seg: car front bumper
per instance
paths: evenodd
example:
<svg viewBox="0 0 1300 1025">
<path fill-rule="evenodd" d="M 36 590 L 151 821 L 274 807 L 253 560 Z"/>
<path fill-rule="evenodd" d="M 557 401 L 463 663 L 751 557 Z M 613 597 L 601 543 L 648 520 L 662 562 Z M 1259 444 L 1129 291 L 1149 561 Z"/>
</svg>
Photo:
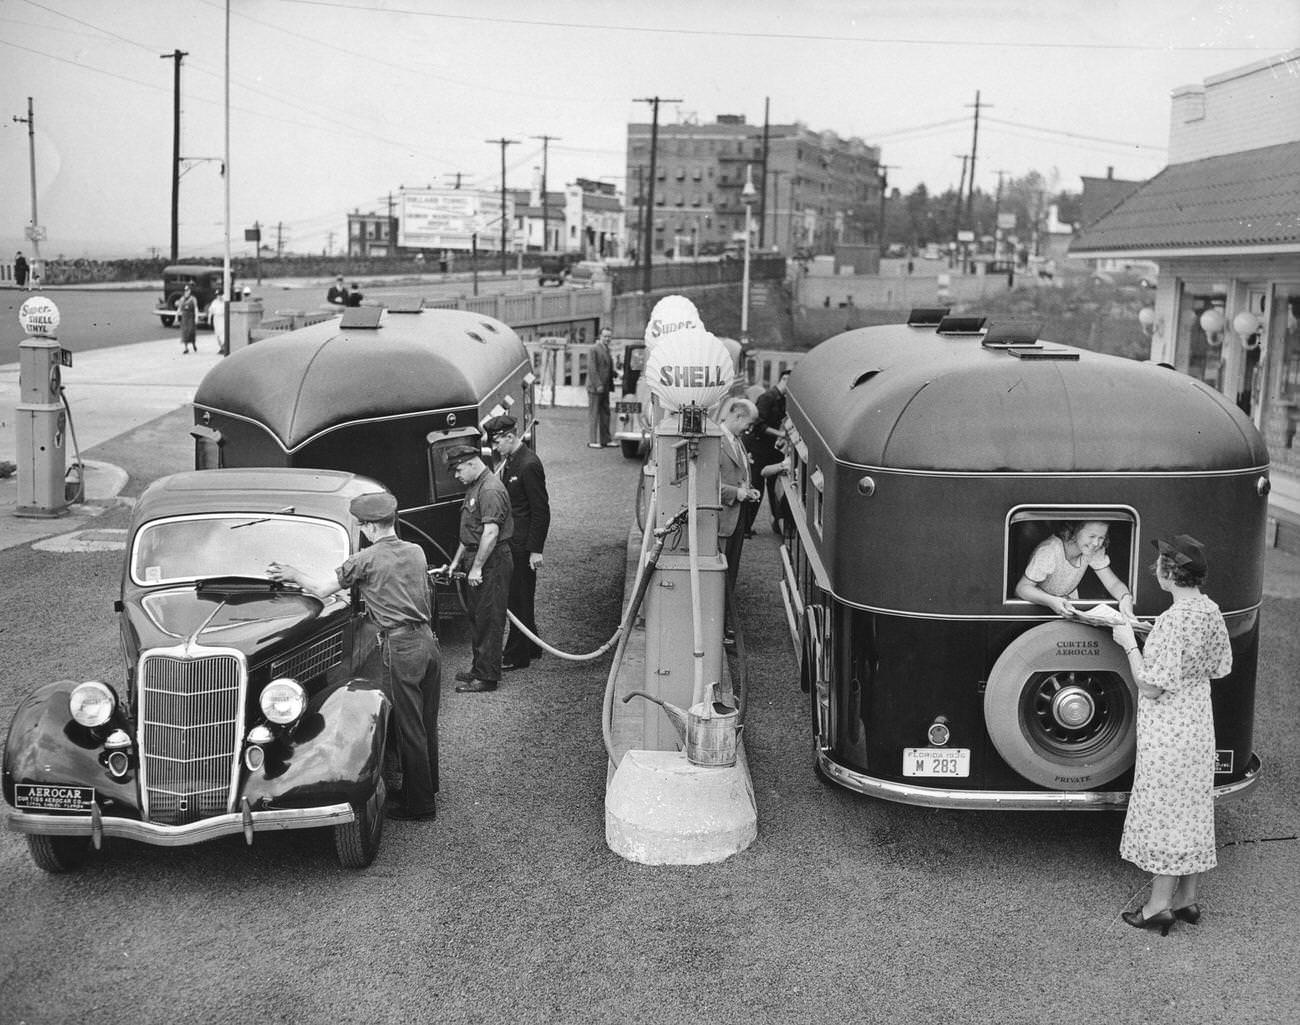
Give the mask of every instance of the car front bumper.
<svg viewBox="0 0 1300 1025">
<path fill-rule="evenodd" d="M 11 808 L 4 808 L 4 824 L 10 831 L 41 835 L 90 837 L 98 849 L 104 836 L 125 838 L 157 846 L 186 846 L 242 832 L 251 845 L 253 833 L 263 831 L 330 827 L 354 821 L 356 817 L 352 805 L 345 803 L 309 808 L 253 811 L 246 801 L 240 811 L 207 818 L 181 826 L 168 826 L 137 820 L 103 815 L 95 805 L 89 814 L 47 813 L 18 811 Z"/>
</svg>

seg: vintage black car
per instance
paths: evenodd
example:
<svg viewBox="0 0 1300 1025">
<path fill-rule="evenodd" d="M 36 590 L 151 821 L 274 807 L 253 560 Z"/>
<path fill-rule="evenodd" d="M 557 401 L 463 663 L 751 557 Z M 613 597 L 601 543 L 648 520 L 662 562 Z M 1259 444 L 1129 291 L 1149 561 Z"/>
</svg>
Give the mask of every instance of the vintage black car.
<svg viewBox="0 0 1300 1025">
<path fill-rule="evenodd" d="M 380 490 L 375 481 L 346 472 L 282 468 L 190 471 L 161 478 L 143 493 L 132 516 L 118 602 L 124 673 L 119 682 L 61 680 L 40 685 L 19 703 L 3 753 L 3 795 L 7 828 L 26 834 L 34 862 L 48 872 L 67 871 L 77 866 L 106 836 L 176 847 L 240 832 L 251 845 L 256 831 L 329 827 L 341 865 L 359 869 L 371 863 L 380 845 L 387 788 L 382 774 L 391 703 L 383 690 L 373 633 L 357 630 L 364 612 L 356 595 L 343 591 L 323 600 L 269 581 L 264 570 L 273 559 L 313 568 L 335 567 L 358 549 L 361 539 L 348 505 L 356 495 Z"/>
<path fill-rule="evenodd" d="M 224 270 L 222 266 L 201 264 L 179 264 L 165 267 L 163 274 L 163 297 L 156 303 L 154 311 L 160 318 L 164 327 L 172 327 L 178 320 L 177 308 L 186 285 L 190 286 L 198 307 L 196 322 L 200 325 L 209 325 L 212 301 L 222 295 Z M 234 280 L 232 272 L 232 289 Z"/>
</svg>

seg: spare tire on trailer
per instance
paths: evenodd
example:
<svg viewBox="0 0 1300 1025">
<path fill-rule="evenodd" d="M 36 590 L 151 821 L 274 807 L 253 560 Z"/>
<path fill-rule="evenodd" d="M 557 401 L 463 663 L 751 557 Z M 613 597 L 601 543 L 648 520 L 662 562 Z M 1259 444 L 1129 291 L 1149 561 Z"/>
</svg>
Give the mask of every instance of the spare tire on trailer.
<svg viewBox="0 0 1300 1025">
<path fill-rule="evenodd" d="M 990 674 L 983 699 L 986 729 L 1000 755 L 1012 769 L 1031 782 L 1056 790 L 1087 790 L 1109 783 L 1132 767 L 1135 752 L 1137 691 L 1124 654 L 1105 630 L 1059 620 L 1033 628 L 1017 638 L 1001 653 Z"/>
</svg>

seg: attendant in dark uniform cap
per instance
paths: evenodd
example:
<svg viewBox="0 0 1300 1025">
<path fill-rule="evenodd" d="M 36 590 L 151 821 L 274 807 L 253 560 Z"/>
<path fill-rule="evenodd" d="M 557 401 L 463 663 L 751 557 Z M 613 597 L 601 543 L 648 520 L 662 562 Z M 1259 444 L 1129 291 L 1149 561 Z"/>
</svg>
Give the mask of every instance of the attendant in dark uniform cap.
<svg viewBox="0 0 1300 1025">
<path fill-rule="evenodd" d="M 397 502 L 387 491 L 357 496 L 349 507 L 370 545 L 348 559 L 332 573 L 312 573 L 275 561 L 268 566 L 268 575 L 274 580 L 296 584 L 319 598 L 356 585 L 366 606 L 368 627 L 374 630 L 382 649 L 386 686 L 394 704 L 396 729 L 404 779 L 401 805 L 389 803 L 388 815 L 401 819 L 422 820 L 435 818 L 438 788 L 438 719 L 440 700 L 441 660 L 437 639 L 433 632 L 427 561 L 420 546 L 400 540 L 395 533 Z"/>
<path fill-rule="evenodd" d="M 456 673 L 457 691 L 473 693 L 492 691 L 498 687 L 501 673 L 503 637 L 512 571 L 512 560 L 509 543 L 513 535 L 513 521 L 509 496 L 505 486 L 486 466 L 477 447 L 470 445 L 456 445 L 446 455 L 447 465 L 467 489 L 461 512 L 458 549 L 446 571 L 454 571 L 468 554 L 469 566 L 466 572 L 468 610 L 471 621 L 473 660 L 470 670 Z"/>
<path fill-rule="evenodd" d="M 516 420 L 509 416 L 497 416 L 484 425 L 492 447 L 500 459 L 496 471 L 508 490 L 514 524 L 510 545 L 513 565 L 507 610 L 528 630 L 536 636 L 535 599 L 537 572 L 543 562 L 543 551 L 550 524 L 550 508 L 544 468 L 540 459 L 520 437 Z M 511 622 L 503 651 L 502 668 L 507 671 L 527 667 L 533 659 L 542 655 L 542 648 Z"/>
</svg>

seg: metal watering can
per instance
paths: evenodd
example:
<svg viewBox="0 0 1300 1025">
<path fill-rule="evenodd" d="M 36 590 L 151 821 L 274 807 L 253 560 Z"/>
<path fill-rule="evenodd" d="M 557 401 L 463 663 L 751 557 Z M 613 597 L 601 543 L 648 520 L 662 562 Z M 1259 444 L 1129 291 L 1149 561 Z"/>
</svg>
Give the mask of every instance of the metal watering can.
<svg viewBox="0 0 1300 1025">
<path fill-rule="evenodd" d="M 705 700 L 694 705 L 687 711 L 642 691 L 631 691 L 623 698 L 624 704 L 636 695 L 660 705 L 668 716 L 680 736 L 688 761 L 695 765 L 721 767 L 733 766 L 737 758 L 737 742 L 744 725 L 738 724 L 739 710 L 719 700 L 717 696 L 717 683 L 709 683 Z"/>
</svg>

